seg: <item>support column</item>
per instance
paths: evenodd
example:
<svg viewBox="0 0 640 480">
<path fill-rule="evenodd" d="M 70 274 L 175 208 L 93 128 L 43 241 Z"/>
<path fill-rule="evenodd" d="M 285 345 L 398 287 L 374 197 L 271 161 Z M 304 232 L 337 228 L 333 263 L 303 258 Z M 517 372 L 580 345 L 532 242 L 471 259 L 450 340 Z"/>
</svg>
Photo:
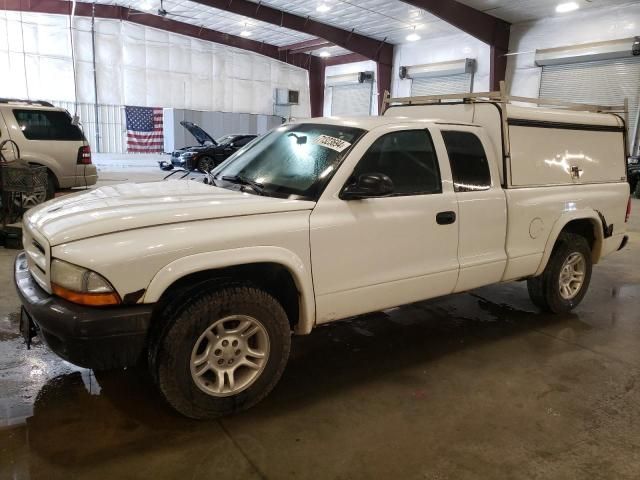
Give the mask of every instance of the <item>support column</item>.
<svg viewBox="0 0 640 480">
<path fill-rule="evenodd" d="M 384 98 L 384 92 L 387 91 L 391 92 L 392 65 L 384 63 L 377 62 L 377 73 L 376 77 L 377 81 L 378 97 L 378 113 L 382 112 L 382 102 Z"/>
<path fill-rule="evenodd" d="M 308 70 L 309 80 L 309 85 L 311 109 L 311 117 L 323 117 L 325 83 L 325 75 L 326 65 L 323 58 L 316 56 L 311 56 Z"/>
<path fill-rule="evenodd" d="M 493 44 L 490 48 L 490 91 L 496 91 L 500 90 L 500 81 L 506 80 L 507 56 L 508 51 Z"/>
</svg>

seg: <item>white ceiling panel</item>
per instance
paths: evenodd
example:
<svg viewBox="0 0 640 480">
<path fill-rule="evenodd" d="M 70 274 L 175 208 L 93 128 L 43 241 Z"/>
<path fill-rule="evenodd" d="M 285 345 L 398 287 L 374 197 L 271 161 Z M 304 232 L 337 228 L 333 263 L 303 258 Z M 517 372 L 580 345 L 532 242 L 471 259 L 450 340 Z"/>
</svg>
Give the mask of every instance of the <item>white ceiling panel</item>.
<svg viewBox="0 0 640 480">
<path fill-rule="evenodd" d="M 306 17 L 347 30 L 351 30 L 364 35 L 396 44 L 406 42 L 405 37 L 415 29 L 421 37 L 426 38 L 444 35 L 458 30 L 423 10 L 398 0 L 319 0 L 315 1 L 303 0 L 262 0 L 261 4 L 266 5 L 301 16 Z M 330 9 L 322 12 L 317 10 L 321 6 Z"/>
<path fill-rule="evenodd" d="M 479 10 L 503 19 L 511 23 L 515 23 L 552 17 L 556 16 L 569 15 L 567 14 L 556 13 L 555 9 L 558 4 L 569 2 L 570 0 L 459 0 L 460 2 Z M 571 0 L 577 2 L 580 10 L 627 4 L 633 0 Z"/>
<path fill-rule="evenodd" d="M 398 0 L 261 0 L 260 3 L 297 15 L 305 17 L 393 44 L 407 43 L 406 36 L 414 31 L 423 39 L 441 37 L 460 32 L 455 27 L 418 8 Z M 189 0 L 165 0 L 164 7 L 172 19 L 239 36 L 244 31 L 250 32 L 248 38 L 278 46 L 293 44 L 316 38 L 310 35 L 202 5 Z M 458 0 L 470 6 L 513 23 L 564 15 L 555 12 L 556 5 L 569 0 Z M 156 13 L 161 0 L 98 0 L 99 3 L 116 4 L 151 13 Z M 576 0 L 581 10 L 625 4 L 631 0 Z M 328 49 L 333 57 L 348 52 L 337 46 Z M 312 52 L 317 55 L 325 48 Z M 259 0 L 250 0 L 257 4 Z"/>
<path fill-rule="evenodd" d="M 170 19 L 211 29 L 238 36 L 244 31 L 250 32 L 249 39 L 267 43 L 278 46 L 288 45 L 316 38 L 316 37 L 263 22 L 232 13 L 199 4 L 188 0 L 165 0 L 163 3 Z M 127 2 L 108 0 L 98 0 L 102 3 L 125 6 L 137 10 L 155 14 L 160 6 L 160 0 L 131 0 Z"/>
</svg>

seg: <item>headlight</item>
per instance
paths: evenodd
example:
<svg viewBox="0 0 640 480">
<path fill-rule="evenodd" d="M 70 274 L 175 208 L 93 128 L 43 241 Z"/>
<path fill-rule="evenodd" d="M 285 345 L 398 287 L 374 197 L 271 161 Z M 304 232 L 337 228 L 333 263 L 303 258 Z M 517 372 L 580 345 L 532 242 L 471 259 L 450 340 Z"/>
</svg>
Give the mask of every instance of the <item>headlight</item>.
<svg viewBox="0 0 640 480">
<path fill-rule="evenodd" d="M 121 303 L 120 297 L 109 282 L 103 277 L 97 273 L 82 267 L 63 261 L 54 258 L 51 263 L 51 284 L 53 293 L 72 302 L 84 305 L 96 306 L 115 305 Z"/>
</svg>

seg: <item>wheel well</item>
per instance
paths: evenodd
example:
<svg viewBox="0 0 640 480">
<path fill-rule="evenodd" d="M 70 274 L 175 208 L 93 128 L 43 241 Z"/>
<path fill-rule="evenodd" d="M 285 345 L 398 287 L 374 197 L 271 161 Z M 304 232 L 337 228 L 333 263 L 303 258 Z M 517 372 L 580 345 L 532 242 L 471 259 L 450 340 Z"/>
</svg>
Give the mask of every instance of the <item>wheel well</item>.
<svg viewBox="0 0 640 480">
<path fill-rule="evenodd" d="M 168 304 L 187 297 L 198 291 L 214 288 L 218 285 L 229 283 L 250 283 L 262 289 L 273 296 L 281 304 L 287 315 L 292 329 L 298 324 L 300 312 L 300 295 L 291 272 L 281 264 L 264 262 L 201 271 L 182 277 L 169 286 L 162 295 L 157 304 L 156 311 L 163 311 Z"/>
<path fill-rule="evenodd" d="M 602 226 L 599 223 L 592 219 L 577 219 L 569 222 L 564 226 L 561 232 L 572 233 L 581 236 L 586 239 L 592 252 L 593 262 L 594 263 L 598 262 L 601 246 L 601 235 L 597 235 L 598 229 L 602 230 Z"/>
<path fill-rule="evenodd" d="M 48 167 L 37 162 L 29 162 L 30 165 L 40 166 L 41 167 L 43 166 L 47 168 L 47 172 L 49 177 L 53 179 L 55 189 L 57 190 L 60 188 L 59 185 L 58 179 L 55 173 Z"/>
</svg>

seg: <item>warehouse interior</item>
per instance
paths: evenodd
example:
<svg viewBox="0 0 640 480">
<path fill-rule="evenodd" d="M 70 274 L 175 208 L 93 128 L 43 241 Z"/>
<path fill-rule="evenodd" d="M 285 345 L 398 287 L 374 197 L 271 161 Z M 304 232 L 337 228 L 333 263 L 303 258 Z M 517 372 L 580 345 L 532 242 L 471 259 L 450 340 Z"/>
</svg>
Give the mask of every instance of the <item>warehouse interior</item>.
<svg viewBox="0 0 640 480">
<path fill-rule="evenodd" d="M 360 118 L 381 116 L 388 106 L 384 99 L 450 95 L 467 104 L 474 95 L 497 91 L 502 97 L 538 99 L 553 109 L 565 102 L 612 108 L 624 123 L 625 172 L 620 181 L 629 185 L 627 232 L 621 250 L 594 265 L 589 293 L 571 313 L 544 313 L 528 300 L 526 278 L 316 325 L 311 335 L 293 335 L 287 368 L 272 393 L 250 410 L 211 420 L 187 419 L 162 401 L 144 360 L 134 367 L 102 370 L 81 367 L 56 355 L 41 338 L 25 346 L 20 295 L 15 290 L 16 255 L 23 249 L 20 217 L 28 212 L 25 202 L 16 216 L 13 197 L 2 196 L 4 247 L 0 245 L 0 479 L 115 478 L 422 478 L 426 479 L 571 478 L 640 478 L 640 371 L 640 83 L 640 0 L 183 0 L 3 0 L 0 11 L 0 156 L 44 168 L 44 187 L 29 198 L 29 207 L 93 193 L 166 180 L 212 183 L 209 169 L 246 154 L 268 134 L 314 117 L 347 118 L 356 126 Z M 42 137 L 36 150 L 19 141 L 8 144 L 22 128 L 18 114 L 33 108 L 68 112 L 69 124 L 81 130 L 84 144 L 70 156 L 72 173 L 58 174 L 55 143 Z M 161 201 L 170 206 L 185 200 L 170 190 Z M 13 126 L 6 115 L 12 108 L 19 127 Z M 104 213 L 87 214 L 87 224 Z M 160 234 L 156 239 L 160 247 L 169 239 Z M 197 214 L 185 207 L 184 218 Z"/>
</svg>

